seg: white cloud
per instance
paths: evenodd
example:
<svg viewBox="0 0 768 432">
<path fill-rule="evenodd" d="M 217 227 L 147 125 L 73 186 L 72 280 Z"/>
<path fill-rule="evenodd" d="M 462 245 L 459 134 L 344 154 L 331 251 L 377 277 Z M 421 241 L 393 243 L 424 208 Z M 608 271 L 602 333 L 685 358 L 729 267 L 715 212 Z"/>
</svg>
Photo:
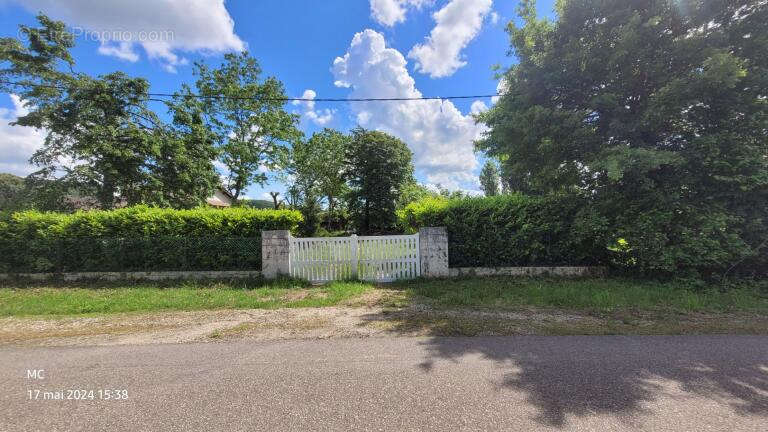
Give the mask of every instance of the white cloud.
<svg viewBox="0 0 768 432">
<path fill-rule="evenodd" d="M 461 57 L 461 52 L 478 33 L 485 17 L 491 9 L 492 0 L 451 0 L 447 5 L 432 15 L 436 23 L 425 43 L 415 45 L 408 54 L 408 57 L 416 60 L 416 71 L 427 74 L 434 78 L 450 76 L 457 70 L 467 64 Z"/>
<path fill-rule="evenodd" d="M 490 13 L 490 18 L 491 24 L 496 25 L 499 21 L 500 17 L 498 13 L 494 11 Z"/>
<path fill-rule="evenodd" d="M 64 21 L 71 27 L 76 39 L 96 40 L 100 42 L 99 53 L 131 62 L 138 61 L 139 57 L 135 47 L 141 46 L 149 58 L 159 60 L 166 70 L 174 71 L 177 66 L 188 64 L 188 60 L 177 52 L 210 52 L 242 51 L 246 45 L 234 32 L 234 22 L 225 7 L 224 0 L 142 0 L 120 1 L 76 0 L 16 0 L 33 13 L 41 11 L 55 19 Z"/>
<path fill-rule="evenodd" d="M 418 173 L 423 174 L 427 182 L 439 183 L 448 188 L 477 187 L 477 178 L 474 172 L 478 165 L 473 150 L 473 142 L 483 131 L 483 125 L 476 125 L 471 115 L 463 115 L 451 101 L 428 100 L 378 103 L 354 102 L 350 105 L 358 123 L 364 127 L 385 131 L 403 140 L 414 153 L 414 162 Z M 415 82 L 406 69 L 406 60 L 398 50 L 386 47 L 383 35 L 369 29 L 355 35 L 346 54 L 335 59 L 332 70 L 337 87 L 351 87 L 350 97 L 358 98 L 373 97 L 421 97 L 422 93 L 415 87 Z"/>
<path fill-rule="evenodd" d="M 139 56 L 134 49 L 132 43 L 128 42 L 122 42 L 117 44 L 111 44 L 103 43 L 99 46 L 98 51 L 100 54 L 117 57 L 117 58 L 131 62 L 135 62 L 139 60 Z"/>
<path fill-rule="evenodd" d="M 315 110 L 315 104 L 314 100 L 316 97 L 316 92 L 311 89 L 306 89 L 300 98 L 305 99 L 311 99 L 307 101 L 292 101 L 293 105 L 302 105 L 304 109 L 303 115 L 318 126 L 324 126 L 331 122 L 336 111 L 335 109 L 331 109 L 325 108 L 326 109 Z"/>
<path fill-rule="evenodd" d="M 500 78 L 496 88 L 496 93 L 500 95 L 505 94 L 508 90 L 508 83 L 507 83 L 505 78 L 503 77 L 501 78 Z M 500 96 L 493 96 L 491 99 L 491 103 L 493 104 L 497 103 L 500 98 Z"/>
<path fill-rule="evenodd" d="M 427 183 L 423 185 L 429 190 L 433 192 L 438 193 L 445 187 L 442 183 Z M 472 196 L 479 196 L 483 195 L 482 190 L 476 189 L 472 189 L 454 188 L 460 191 L 467 195 Z"/>
<path fill-rule="evenodd" d="M 13 126 L 9 124 L 28 112 L 17 95 L 9 95 L 13 104 L 13 108 L 0 108 L 0 172 L 16 174 L 24 177 L 37 169 L 29 163 L 29 159 L 35 151 L 42 147 L 45 136 L 45 132 L 31 127 L 19 126 Z"/>
<path fill-rule="evenodd" d="M 374 20 L 383 25 L 390 27 L 397 23 L 405 21 L 405 17 L 407 9 L 412 8 L 420 8 L 426 4 L 434 0 L 370 0 L 371 15 Z"/>
<path fill-rule="evenodd" d="M 477 100 L 471 104 L 470 111 L 471 114 L 478 114 L 487 110 L 489 108 L 488 107 L 483 101 Z"/>
</svg>

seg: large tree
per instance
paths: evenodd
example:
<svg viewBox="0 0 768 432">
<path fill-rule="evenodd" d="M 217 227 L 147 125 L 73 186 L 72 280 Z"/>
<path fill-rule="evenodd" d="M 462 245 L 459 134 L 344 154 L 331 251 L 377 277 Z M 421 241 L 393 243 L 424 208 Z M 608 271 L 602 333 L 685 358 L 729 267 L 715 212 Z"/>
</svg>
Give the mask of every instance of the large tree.
<svg viewBox="0 0 768 432">
<path fill-rule="evenodd" d="M 342 173 L 344 169 L 344 158 L 350 137 L 338 131 L 327 128 L 321 131 L 314 133 L 308 141 L 300 140 L 293 145 L 292 152 L 292 167 L 293 183 L 301 186 L 302 190 L 324 198 L 327 206 L 328 214 L 326 218 L 329 229 L 339 202 L 345 193 L 347 188 Z M 312 209 L 319 209 L 319 206 L 313 206 Z M 309 186 L 312 190 L 308 191 Z"/>
<path fill-rule="evenodd" d="M 39 15 L 40 27 L 19 26 L 27 45 L 14 38 L 0 38 L 1 90 L 18 94 L 30 112 L 18 119 L 15 124 L 44 130 L 47 134 L 44 144 L 30 160 L 41 169 L 34 176 L 38 184 L 67 183 L 65 189 L 72 187 L 97 197 L 102 208 L 112 208 L 119 203 L 133 204 L 145 202 L 187 206 L 202 202 L 213 187 L 190 187 L 181 180 L 193 179 L 195 184 L 212 177 L 212 143 L 189 136 L 179 138 L 168 128 L 149 107 L 149 83 L 144 79 L 131 77 L 119 71 L 95 77 L 74 71 L 74 61 L 69 51 L 75 44 L 64 24 Z M 185 119 L 176 118 L 173 124 L 180 125 Z"/>
<path fill-rule="evenodd" d="M 357 128 L 352 131 L 352 138 L 347 148 L 344 173 L 350 187 L 349 205 L 356 222 L 357 231 L 362 234 L 390 232 L 394 230 L 396 221 L 395 209 L 397 200 L 403 188 L 413 181 L 412 153 L 403 141 L 383 132 Z"/>
<path fill-rule="evenodd" d="M 213 165 L 213 161 L 218 157 L 218 151 L 215 146 L 216 136 L 208 127 L 204 120 L 203 104 L 199 98 L 189 96 L 187 91 L 183 91 L 166 104 L 173 121 L 162 131 L 160 151 L 153 161 L 153 171 L 157 173 L 159 193 L 155 194 L 155 203 L 178 208 L 188 208 L 203 204 L 220 184 L 220 178 Z"/>
<path fill-rule="evenodd" d="M 526 0 L 519 7 L 523 25 L 509 24 L 512 50 L 519 60 L 504 76 L 507 91 L 494 108 L 479 116 L 491 129 L 476 147 L 505 162 L 503 172 L 511 181 L 538 193 L 586 192 L 614 228 L 613 239 L 626 239 L 625 262 L 649 273 L 689 271 L 719 275 L 766 252 L 765 243 L 768 227 L 768 51 L 768 3 L 742 0 L 631 0 L 616 2 L 597 0 L 559 0 L 555 23 L 537 18 L 534 1 Z"/>
<path fill-rule="evenodd" d="M 195 70 L 197 91 L 203 98 L 207 124 L 216 135 L 217 146 L 220 152 L 220 161 L 226 166 L 228 179 L 226 187 L 236 200 L 250 184 L 264 185 L 267 181 L 266 171 L 282 167 L 286 162 L 289 145 L 300 138 L 302 134 L 297 128 L 298 116 L 287 112 L 284 108 L 285 93 L 282 83 L 272 76 L 261 80 L 261 69 L 257 61 L 246 52 L 226 54 L 223 63 L 215 70 L 202 63 L 196 63 Z"/>
</svg>

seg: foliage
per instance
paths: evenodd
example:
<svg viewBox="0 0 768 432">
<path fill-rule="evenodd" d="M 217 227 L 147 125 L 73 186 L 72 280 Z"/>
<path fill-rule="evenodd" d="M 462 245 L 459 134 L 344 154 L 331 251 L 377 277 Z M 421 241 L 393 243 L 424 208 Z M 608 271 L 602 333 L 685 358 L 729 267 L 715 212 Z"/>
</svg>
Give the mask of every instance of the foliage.
<svg viewBox="0 0 768 432">
<path fill-rule="evenodd" d="M 0 173 L 0 211 L 14 211 L 22 209 L 28 206 L 28 200 L 26 192 L 26 187 L 24 178 L 16 176 L 12 174 L 4 173 Z"/>
<path fill-rule="evenodd" d="M 456 199 L 429 198 L 411 204 L 398 213 L 400 225 L 407 231 L 416 232 L 420 227 L 433 226 L 443 226 L 447 228 L 449 244 L 449 264 L 453 267 L 529 266 L 538 265 L 595 265 L 608 264 L 610 257 L 607 247 L 606 227 L 604 219 L 590 211 L 587 200 L 577 196 L 530 197 L 517 194 L 499 196 Z"/>
<path fill-rule="evenodd" d="M 247 257 L 248 263 L 257 269 L 260 264 L 260 236 L 262 230 L 289 229 L 295 231 L 302 218 L 298 212 L 287 210 L 262 210 L 242 208 L 219 209 L 201 208 L 186 210 L 175 210 L 137 206 L 117 210 L 80 212 L 69 214 L 32 211 L 0 214 L 0 271 L 117 271 L 133 269 L 190 269 L 209 270 L 236 265 Z"/>
<path fill-rule="evenodd" d="M 482 169 L 479 178 L 480 184 L 485 196 L 495 196 L 499 194 L 499 190 L 500 176 L 498 166 L 491 160 L 487 160 Z"/>
<path fill-rule="evenodd" d="M 290 172 L 293 176 L 292 183 L 294 190 L 295 200 L 302 210 L 306 226 L 305 232 L 315 233 L 321 205 L 320 200 L 324 198 L 327 205 L 327 212 L 332 215 L 339 210 L 339 200 L 346 193 L 347 187 L 342 174 L 344 167 L 344 157 L 350 138 L 342 133 L 332 129 L 327 128 L 322 131 L 314 133 L 308 141 L 300 140 L 293 145 Z M 329 217 L 325 219 L 329 224 L 333 217 Z M 331 229 L 331 225 L 326 225 L 325 229 Z"/>
<path fill-rule="evenodd" d="M 299 233 L 305 237 L 310 237 L 314 236 L 320 226 L 320 202 L 319 198 L 316 194 L 315 189 L 309 187 L 302 196 L 301 202 L 298 208 L 302 215 L 302 221 L 299 226 Z"/>
<path fill-rule="evenodd" d="M 447 199 L 460 199 L 465 198 L 471 196 L 461 190 L 451 190 L 444 187 L 439 183 L 436 185 L 437 189 L 437 196 Z"/>
<path fill-rule="evenodd" d="M 159 157 L 155 159 L 152 170 L 158 174 L 156 185 L 158 192 L 144 202 L 160 206 L 169 206 L 173 208 L 191 208 L 205 203 L 205 199 L 211 196 L 220 184 L 220 179 L 212 163 L 219 154 L 214 145 L 215 135 L 204 122 L 203 104 L 198 98 L 176 95 L 172 101 L 165 103 L 173 120 L 171 124 L 167 126 L 162 138 L 163 143 L 160 147 Z"/>
<path fill-rule="evenodd" d="M 333 129 L 325 128 L 324 130 L 313 134 L 307 142 L 299 141 L 293 147 L 294 153 L 295 175 L 302 177 L 311 177 L 312 183 L 316 185 L 318 191 L 326 200 L 330 211 L 335 207 L 337 199 L 343 196 L 346 191 L 346 184 L 341 174 L 344 168 L 344 160 L 345 152 L 349 144 L 350 138 L 342 133 Z"/>
<path fill-rule="evenodd" d="M 211 161 L 212 148 L 210 141 L 190 135 L 182 138 L 169 133 L 165 125 L 149 107 L 148 82 L 141 78 L 130 77 L 122 72 L 113 72 L 95 78 L 74 71 L 74 61 L 69 51 L 75 44 L 65 25 L 41 15 L 37 17 L 42 27 L 19 26 L 27 45 L 14 38 L 0 38 L 0 78 L 8 81 L 0 85 L 0 90 L 18 94 L 29 111 L 13 124 L 46 130 L 47 135 L 44 144 L 30 160 L 42 169 L 33 176 L 38 185 L 50 185 L 54 182 L 64 183 L 57 189 L 64 190 L 74 187 L 94 192 L 102 208 L 109 209 L 119 204 L 153 203 L 187 207 L 201 203 L 211 191 L 211 180 L 215 175 Z M 184 118 L 176 118 L 174 124 L 183 123 Z"/>
<path fill-rule="evenodd" d="M 196 85 L 198 94 L 205 96 L 203 106 L 207 128 L 215 132 L 216 143 L 220 153 L 220 159 L 228 171 L 228 182 L 226 186 L 236 201 L 244 189 L 253 184 L 264 185 L 267 180 L 263 167 L 271 170 L 284 166 L 288 149 L 286 145 L 300 138 L 301 132 L 296 128 L 298 116 L 287 112 L 283 109 L 285 94 L 282 83 L 274 77 L 269 77 L 262 81 L 260 77 L 262 71 L 257 61 L 246 52 L 226 54 L 222 65 L 215 70 L 200 62 L 195 64 Z M 190 89 L 185 87 L 181 96 L 189 95 Z"/>
<path fill-rule="evenodd" d="M 262 209 L 274 209 L 274 204 L 272 201 L 268 200 L 244 199 L 246 200 L 239 200 L 238 205 L 249 208 Z"/>
<path fill-rule="evenodd" d="M 397 209 L 401 210 L 409 204 L 430 197 L 438 197 L 440 194 L 424 185 L 419 183 L 414 180 L 406 183 L 401 190 L 397 200 Z"/>
<path fill-rule="evenodd" d="M 351 189 L 348 196 L 350 210 L 354 218 L 357 230 L 361 234 L 393 232 L 396 224 L 396 202 L 403 188 L 413 181 L 412 153 L 402 141 L 383 132 L 366 130 L 362 128 L 356 128 L 352 134 L 352 139 L 347 149 L 345 175 Z"/>
<path fill-rule="evenodd" d="M 509 25 L 512 51 L 520 61 L 503 76 L 506 91 L 495 106 L 478 117 L 490 127 L 485 137 L 476 143 L 478 149 L 501 161 L 505 183 L 515 190 L 539 194 L 553 194 L 582 190 L 594 198 L 594 209 L 609 223 L 613 243 L 625 238 L 627 246 L 620 261 L 637 274 L 660 275 L 721 276 L 729 271 L 766 274 L 768 227 L 768 99 L 768 56 L 768 6 L 765 2 L 684 0 L 607 2 L 600 0 L 559 1 L 557 22 L 538 19 L 534 1 L 527 0 L 520 7 L 523 26 Z"/>
</svg>

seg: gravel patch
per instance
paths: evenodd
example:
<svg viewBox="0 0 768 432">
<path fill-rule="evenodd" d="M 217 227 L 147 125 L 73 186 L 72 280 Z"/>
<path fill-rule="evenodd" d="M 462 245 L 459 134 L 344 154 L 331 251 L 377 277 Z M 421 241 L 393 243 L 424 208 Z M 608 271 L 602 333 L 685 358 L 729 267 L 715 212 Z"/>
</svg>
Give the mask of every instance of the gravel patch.
<svg viewBox="0 0 768 432">
<path fill-rule="evenodd" d="M 200 311 L 110 315 L 94 317 L 40 318 L 0 318 L 0 344 L 48 346 L 75 345 L 133 345 L 220 341 L 238 339 L 261 340 L 351 338 L 398 336 L 476 336 L 572 334 L 704 334 L 721 333 L 768 334 L 768 317 L 756 315 L 698 314 L 688 316 L 652 317 L 642 315 L 634 317 L 597 316 L 586 313 L 531 309 L 506 311 L 451 309 L 434 309 L 428 305 L 414 304 L 403 308 L 377 306 Z M 367 299 L 362 303 L 379 304 L 381 297 Z"/>
</svg>

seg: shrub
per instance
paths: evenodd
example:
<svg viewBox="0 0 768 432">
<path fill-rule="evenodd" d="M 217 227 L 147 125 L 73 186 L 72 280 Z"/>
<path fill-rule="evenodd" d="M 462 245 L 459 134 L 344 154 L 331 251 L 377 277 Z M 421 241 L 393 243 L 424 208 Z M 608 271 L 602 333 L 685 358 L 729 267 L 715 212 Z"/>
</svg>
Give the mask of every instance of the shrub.
<svg viewBox="0 0 768 432">
<path fill-rule="evenodd" d="M 67 271 L 195 270 L 260 269 L 260 234 L 262 230 L 288 229 L 295 231 L 302 217 L 298 212 L 286 210 L 265 210 L 244 208 L 175 210 L 138 206 L 116 210 L 80 212 L 69 214 L 30 211 L 0 214 L 0 271 L 12 272 Z"/>
<path fill-rule="evenodd" d="M 608 258 L 606 221 L 590 210 L 587 200 L 577 196 L 532 197 L 520 195 L 505 195 L 496 197 L 451 199 L 430 197 L 410 204 L 398 213 L 399 222 L 405 231 L 413 232 L 424 226 L 446 226 L 449 239 L 449 262 L 452 267 L 473 266 L 593 265 L 607 264 Z"/>
</svg>

